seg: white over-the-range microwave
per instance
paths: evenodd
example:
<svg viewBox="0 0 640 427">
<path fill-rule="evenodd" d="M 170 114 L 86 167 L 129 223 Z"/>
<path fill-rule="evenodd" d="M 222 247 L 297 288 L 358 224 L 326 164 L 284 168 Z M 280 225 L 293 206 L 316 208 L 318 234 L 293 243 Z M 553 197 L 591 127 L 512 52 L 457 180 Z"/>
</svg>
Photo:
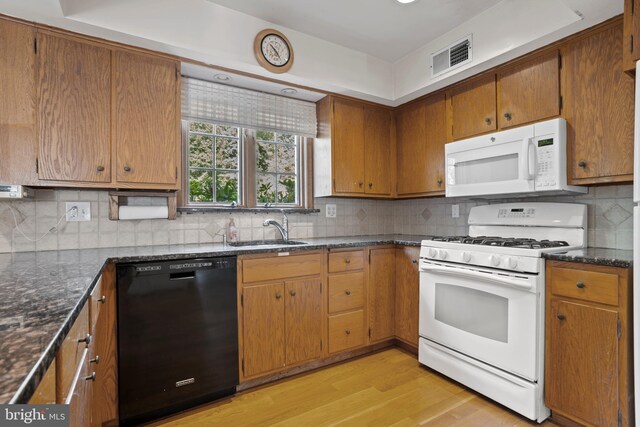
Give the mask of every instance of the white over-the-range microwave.
<svg viewBox="0 0 640 427">
<path fill-rule="evenodd" d="M 446 190 L 446 197 L 485 197 L 555 195 L 570 192 L 585 193 L 589 190 L 585 187 L 567 185 L 566 130 L 566 120 L 558 118 L 542 122 L 445 144 Z"/>
</svg>

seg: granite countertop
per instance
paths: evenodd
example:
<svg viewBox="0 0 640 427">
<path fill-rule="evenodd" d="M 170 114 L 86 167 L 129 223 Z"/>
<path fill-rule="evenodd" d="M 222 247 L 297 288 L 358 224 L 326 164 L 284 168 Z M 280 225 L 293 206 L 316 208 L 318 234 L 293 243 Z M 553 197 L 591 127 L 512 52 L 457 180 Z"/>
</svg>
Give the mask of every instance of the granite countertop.
<svg viewBox="0 0 640 427">
<path fill-rule="evenodd" d="M 406 235 L 376 235 L 368 236 L 304 239 L 308 244 L 300 246 L 252 246 L 236 247 L 219 244 L 200 244 L 50 251 L 0 254 L 0 368 L 0 403 L 26 403 L 56 354 L 63 340 L 89 296 L 103 267 L 108 263 L 151 261 L 270 252 L 293 252 L 303 250 L 393 244 L 419 246 L 421 241 L 431 236 Z"/>
<path fill-rule="evenodd" d="M 633 250 L 625 250 L 602 248 L 589 247 L 586 248 L 557 253 L 544 254 L 543 256 L 547 259 L 553 260 L 574 262 L 609 266 L 627 268 L 633 268 Z"/>
</svg>

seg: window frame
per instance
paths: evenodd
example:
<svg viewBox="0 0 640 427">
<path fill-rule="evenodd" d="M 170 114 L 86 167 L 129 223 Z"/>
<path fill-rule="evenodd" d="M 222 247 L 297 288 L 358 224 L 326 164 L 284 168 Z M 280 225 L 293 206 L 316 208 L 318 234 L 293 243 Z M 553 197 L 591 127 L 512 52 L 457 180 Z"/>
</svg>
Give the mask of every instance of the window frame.
<svg viewBox="0 0 640 427">
<path fill-rule="evenodd" d="M 235 206 L 231 203 L 219 202 L 190 202 L 189 197 L 190 168 L 189 163 L 189 126 L 190 120 L 182 119 L 181 124 L 181 136 L 183 173 L 181 194 L 179 198 L 182 208 L 194 208 L 199 210 L 227 208 L 232 209 L 236 208 L 255 209 L 273 208 L 278 209 L 313 209 L 312 172 L 312 165 L 311 150 L 313 138 L 296 135 L 296 181 L 297 201 L 293 204 L 270 203 L 268 206 L 257 202 L 257 184 L 258 174 L 256 162 L 256 134 L 257 130 L 235 126 L 239 128 L 238 191 L 238 202 Z M 197 120 L 190 121 L 212 124 L 215 132 L 216 123 Z M 276 193 L 277 191 L 277 171 L 267 173 L 276 176 Z M 273 141 L 276 145 L 280 143 Z M 286 173 L 284 175 L 294 175 Z"/>
</svg>

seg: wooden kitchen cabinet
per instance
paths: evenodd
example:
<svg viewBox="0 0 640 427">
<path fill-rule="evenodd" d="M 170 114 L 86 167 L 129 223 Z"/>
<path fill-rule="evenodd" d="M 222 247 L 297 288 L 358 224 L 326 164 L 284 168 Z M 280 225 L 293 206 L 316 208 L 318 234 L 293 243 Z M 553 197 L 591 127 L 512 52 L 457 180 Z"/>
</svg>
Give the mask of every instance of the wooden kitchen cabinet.
<svg viewBox="0 0 640 427">
<path fill-rule="evenodd" d="M 446 106 L 444 92 L 430 96 L 421 101 L 398 110 L 396 114 L 397 149 L 397 193 L 399 197 L 406 196 L 414 197 L 420 195 L 444 195 L 444 148 L 447 139 L 446 124 Z"/>
<path fill-rule="evenodd" d="M 569 42 L 564 48 L 564 77 L 563 82 L 564 116 L 567 122 L 568 179 L 570 184 L 578 185 L 632 181 L 633 177 L 634 78 L 623 72 L 621 47 L 623 38 L 622 23 L 618 19 L 611 23 Z"/>
<path fill-rule="evenodd" d="M 328 96 L 317 102 L 318 135 L 314 142 L 314 191 L 316 197 L 339 195 L 359 197 L 380 197 L 387 198 L 391 196 L 392 184 L 395 180 L 395 171 L 393 167 L 395 156 L 391 110 L 362 102 Z"/>
<path fill-rule="evenodd" d="M 627 269 L 556 261 L 548 261 L 547 266 L 545 373 L 545 403 L 555 414 L 581 424 L 590 425 L 633 425 L 632 404 L 631 297 L 632 287 L 631 271 Z"/>
<path fill-rule="evenodd" d="M 368 292 L 369 342 L 373 343 L 382 341 L 393 338 L 395 334 L 396 259 L 395 254 L 397 250 L 393 247 L 387 248 L 375 248 L 369 249 L 369 275 Z"/>
<path fill-rule="evenodd" d="M 498 124 L 500 129 L 504 129 L 551 118 L 560 115 L 560 61 L 558 49 L 523 60 L 499 70 L 497 75 L 498 81 Z"/>
<path fill-rule="evenodd" d="M 396 258 L 395 279 L 396 283 L 395 292 L 395 332 L 396 338 L 404 342 L 417 348 L 418 344 L 419 290 L 419 261 L 420 247 L 415 247 L 406 246 L 396 248 Z"/>
<path fill-rule="evenodd" d="M 262 254 L 242 256 L 238 258 L 239 283 L 238 287 L 240 355 L 241 382 L 262 376 L 320 358 L 323 353 L 325 307 L 323 281 L 320 273 L 323 265 L 321 252 L 311 251 L 281 256 L 274 254 Z"/>
<path fill-rule="evenodd" d="M 622 49 L 623 55 L 623 69 L 628 72 L 635 73 L 635 67 L 636 63 L 640 58 L 640 0 L 624 0 L 623 37 Z"/>
<path fill-rule="evenodd" d="M 110 79 L 111 51 L 106 47 L 76 40 L 63 36 L 39 32 L 37 36 L 38 68 L 38 176 L 42 180 L 109 183 L 111 179 L 110 162 L 110 125 L 111 83 Z"/>
<path fill-rule="evenodd" d="M 114 99 L 113 104 L 114 136 L 115 149 L 114 172 L 117 183 L 139 184 L 143 185 L 154 184 L 164 185 L 168 188 L 178 188 L 181 157 L 180 152 L 179 63 L 168 59 L 120 50 L 116 50 L 113 54 Z"/>
<path fill-rule="evenodd" d="M 450 121 L 448 127 L 451 139 L 457 140 L 497 130 L 496 110 L 496 74 L 488 73 L 472 80 L 453 87 L 448 92 L 448 100 L 451 112 L 449 116 Z"/>
<path fill-rule="evenodd" d="M 33 26 L 25 25 L 8 20 L 0 19 L 0 83 L 0 92 L 2 99 L 0 106 L 0 182 L 27 185 L 35 185 L 38 180 L 36 168 L 37 147 L 36 126 L 36 57 L 34 46 L 36 31 Z"/>
<path fill-rule="evenodd" d="M 56 363 L 54 359 L 49 366 L 33 394 L 29 400 L 29 404 L 56 404 Z"/>
</svg>

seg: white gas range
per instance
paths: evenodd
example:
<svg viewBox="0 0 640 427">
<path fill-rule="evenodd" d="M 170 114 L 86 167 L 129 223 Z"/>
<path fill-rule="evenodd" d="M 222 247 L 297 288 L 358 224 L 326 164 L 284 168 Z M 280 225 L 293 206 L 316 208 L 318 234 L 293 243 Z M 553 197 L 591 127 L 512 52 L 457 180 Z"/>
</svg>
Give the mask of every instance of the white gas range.
<svg viewBox="0 0 640 427">
<path fill-rule="evenodd" d="M 512 203 L 473 207 L 469 216 L 469 236 L 437 237 L 423 242 L 420 255 L 419 362 L 452 378 L 531 419 L 541 422 L 550 415 L 543 402 L 544 358 L 544 318 L 545 264 L 542 254 L 579 248 L 586 245 L 587 214 L 586 205 L 550 203 Z"/>
</svg>

